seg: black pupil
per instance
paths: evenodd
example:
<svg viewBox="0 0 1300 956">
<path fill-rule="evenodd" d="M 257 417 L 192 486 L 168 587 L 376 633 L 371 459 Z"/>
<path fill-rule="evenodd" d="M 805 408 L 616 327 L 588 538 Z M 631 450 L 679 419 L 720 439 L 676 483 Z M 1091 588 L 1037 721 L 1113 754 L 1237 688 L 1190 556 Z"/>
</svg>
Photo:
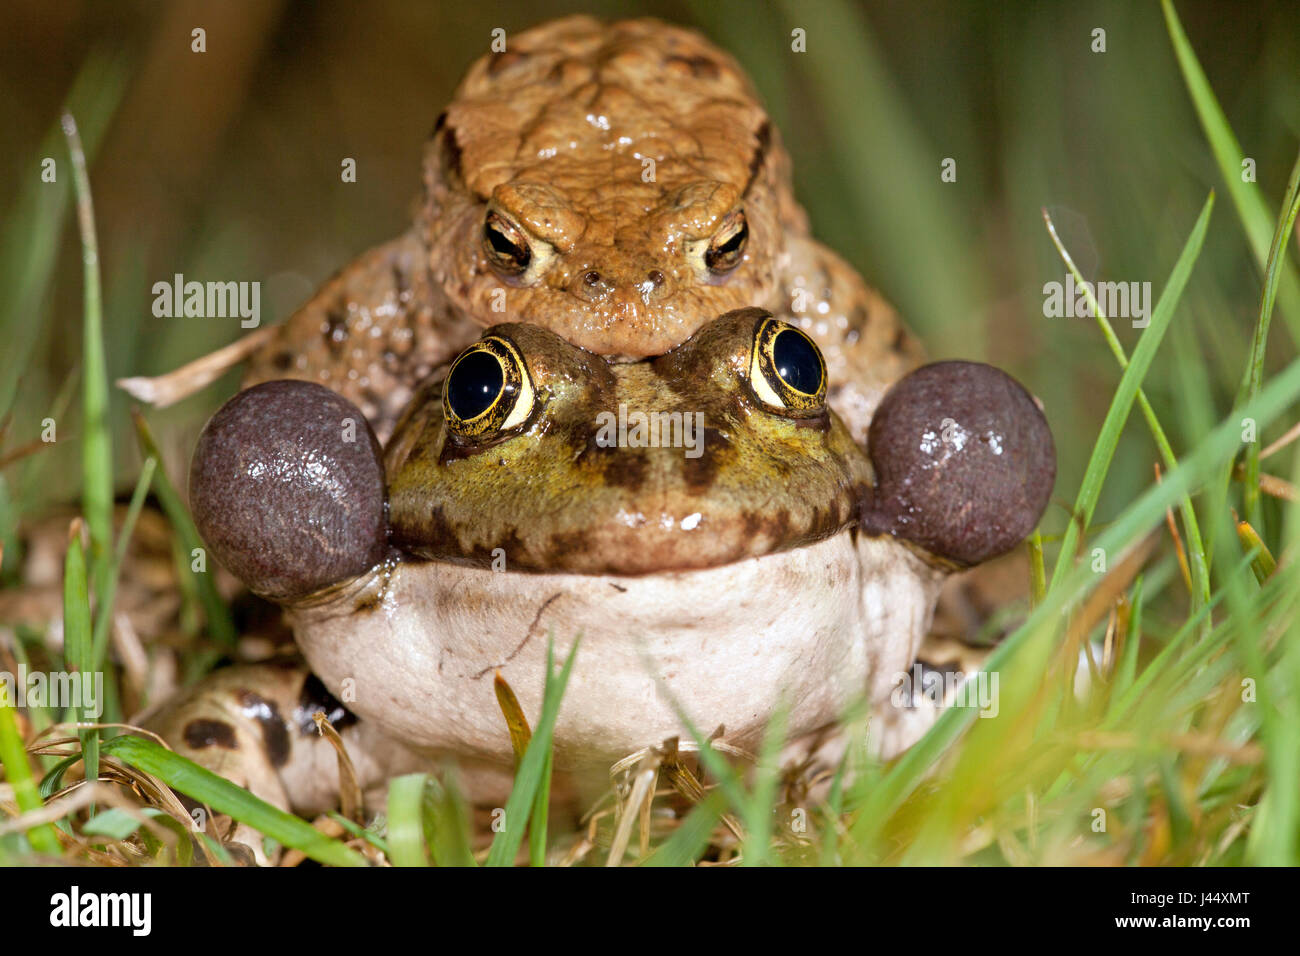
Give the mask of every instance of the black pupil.
<svg viewBox="0 0 1300 956">
<path fill-rule="evenodd" d="M 778 333 L 773 343 L 773 359 L 776 372 L 788 386 L 802 393 L 811 395 L 818 391 L 821 381 L 821 360 L 815 347 L 807 337 L 796 331 L 785 329 Z"/>
<path fill-rule="evenodd" d="M 513 242 L 497 227 L 490 223 L 486 227 L 487 237 L 493 249 L 501 256 L 510 258 L 525 266 L 530 258 L 530 253 Z"/>
<path fill-rule="evenodd" d="M 447 383 L 447 398 L 449 407 L 456 416 L 463 420 L 470 420 L 480 415 L 489 408 L 502 390 L 504 382 L 503 369 L 498 359 L 487 351 L 476 351 L 465 356 L 454 366 Z"/>
</svg>

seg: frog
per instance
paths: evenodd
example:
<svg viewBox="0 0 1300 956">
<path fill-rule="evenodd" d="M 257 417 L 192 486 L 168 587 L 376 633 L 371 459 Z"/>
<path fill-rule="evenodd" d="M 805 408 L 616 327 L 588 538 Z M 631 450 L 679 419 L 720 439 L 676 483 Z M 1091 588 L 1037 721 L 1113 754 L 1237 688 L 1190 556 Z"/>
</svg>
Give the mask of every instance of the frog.
<svg viewBox="0 0 1300 956">
<path fill-rule="evenodd" d="M 285 377 L 314 381 L 338 392 L 359 406 L 383 442 L 420 383 L 491 325 L 518 319 L 548 328 L 575 344 L 622 362 L 657 355 L 680 343 L 712 318 L 740 307 L 762 307 L 817 338 L 833 381 L 830 402 L 860 442 L 884 388 L 923 360 L 922 350 L 887 301 L 839 256 L 811 236 L 807 215 L 794 197 L 788 152 L 748 76 L 734 59 L 694 31 L 655 19 L 604 22 L 574 15 L 507 36 L 503 46 L 475 61 L 434 125 L 422 161 L 422 190 L 412 222 L 399 236 L 363 253 L 333 276 L 283 324 L 254 331 L 242 340 L 161 380 L 131 378 L 120 383 L 137 398 L 159 406 L 176 401 L 243 360 L 242 388 Z"/>
<path fill-rule="evenodd" d="M 1037 524 L 1056 476 L 1051 430 L 1033 397 L 1002 370 L 953 360 L 923 365 L 892 385 L 877 408 L 864 446 L 830 405 L 828 365 L 815 339 L 765 310 L 752 307 L 724 313 L 660 356 L 622 363 L 583 348 L 539 324 L 493 325 L 417 391 L 384 444 L 355 404 L 320 384 L 286 378 L 238 392 L 206 425 L 195 450 L 188 488 L 196 525 L 212 554 L 255 593 L 284 607 L 309 670 L 272 666 L 227 668 L 155 723 L 177 750 L 288 810 L 321 811 L 338 798 L 339 779 L 334 750 L 314 731 L 317 712 L 339 729 L 362 791 L 375 795 L 393 774 L 456 759 L 475 801 L 504 800 L 516 754 L 494 687 L 504 680 L 532 720 L 540 713 L 550 660 L 573 662 L 551 741 L 557 775 L 599 772 L 632 752 L 708 729 L 716 745 L 755 752 L 773 713 L 782 710 L 790 740 L 812 740 L 863 701 L 879 724 L 882 755 L 899 749 L 888 728 L 912 723 L 894 703 L 894 680 L 913 663 L 944 580 L 1011 549 Z"/>
</svg>

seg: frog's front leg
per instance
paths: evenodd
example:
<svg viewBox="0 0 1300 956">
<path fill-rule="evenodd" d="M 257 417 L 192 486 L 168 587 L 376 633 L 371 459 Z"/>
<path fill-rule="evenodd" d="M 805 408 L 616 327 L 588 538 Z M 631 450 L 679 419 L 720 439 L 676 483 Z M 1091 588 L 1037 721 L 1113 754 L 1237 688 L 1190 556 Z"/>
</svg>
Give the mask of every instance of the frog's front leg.
<svg viewBox="0 0 1300 956">
<path fill-rule="evenodd" d="M 785 253 L 779 261 L 779 300 L 772 309 L 781 318 L 803 329 L 818 342 L 825 358 L 829 382 L 828 401 L 858 442 L 864 443 L 874 410 L 887 388 L 924 359 L 918 340 L 908 333 L 892 307 L 878 292 L 867 286 L 855 270 L 831 250 L 806 235 L 791 232 L 786 239 Z"/>
<path fill-rule="evenodd" d="M 292 660 L 219 669 L 156 714 L 146 724 L 179 753 L 280 809 L 311 817 L 340 805 L 340 782 L 336 749 L 318 730 L 313 715 L 322 713 L 340 735 L 354 770 L 365 808 L 372 812 L 382 806 L 384 788 L 389 777 L 423 766 L 425 761 L 347 710 L 300 661 Z M 230 842 L 249 846 L 257 863 L 268 863 L 257 831 L 240 823 L 229 837 Z"/>
</svg>

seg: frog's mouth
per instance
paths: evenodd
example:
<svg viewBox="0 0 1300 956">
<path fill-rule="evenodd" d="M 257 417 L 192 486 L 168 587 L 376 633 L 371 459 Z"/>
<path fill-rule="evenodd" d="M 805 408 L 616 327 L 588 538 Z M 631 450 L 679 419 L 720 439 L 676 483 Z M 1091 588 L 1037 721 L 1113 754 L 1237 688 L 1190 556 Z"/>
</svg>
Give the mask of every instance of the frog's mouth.
<svg viewBox="0 0 1300 956">
<path fill-rule="evenodd" d="M 394 534 L 394 544 L 405 553 L 427 559 L 525 573 L 567 573 L 626 576 L 703 570 L 811 544 L 857 526 L 857 509 L 849 492 L 822 508 L 815 508 L 798 520 L 806 522 L 796 528 L 789 510 L 766 514 L 755 512 L 722 515 L 687 509 L 618 511 L 610 521 L 595 522 L 587 529 L 565 530 L 535 537 L 528 534 L 526 525 L 510 527 L 499 537 L 486 540 L 468 540 L 446 518 L 441 508 L 431 509 L 430 520 L 419 529 L 419 541 Z"/>
</svg>

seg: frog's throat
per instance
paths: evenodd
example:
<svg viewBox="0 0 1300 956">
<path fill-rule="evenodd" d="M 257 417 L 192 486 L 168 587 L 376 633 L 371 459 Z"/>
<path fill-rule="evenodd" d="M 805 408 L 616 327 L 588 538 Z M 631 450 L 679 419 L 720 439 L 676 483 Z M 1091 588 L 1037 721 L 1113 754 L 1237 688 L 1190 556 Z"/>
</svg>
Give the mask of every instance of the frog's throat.
<svg viewBox="0 0 1300 956">
<path fill-rule="evenodd" d="M 890 537 L 871 539 L 845 532 L 815 544 L 706 570 L 627 577 L 564 574 L 520 575 L 436 562 L 395 564 L 335 590 L 330 600 L 289 612 L 296 637 L 313 670 L 348 707 L 414 747 L 509 762 L 511 743 L 493 693 L 493 674 L 499 672 L 517 693 L 526 715 L 539 714 L 549 638 L 561 662 L 582 637 L 556 730 L 557 766 L 617 757 L 687 731 L 679 721 L 677 706 L 701 729 L 725 725 L 727 742 L 753 748 L 761 737 L 763 720 L 782 702 L 791 707 L 791 733 L 803 732 L 837 719 L 856 702 L 887 700 L 897 674 L 906 671 L 927 628 L 943 575 Z"/>
</svg>

